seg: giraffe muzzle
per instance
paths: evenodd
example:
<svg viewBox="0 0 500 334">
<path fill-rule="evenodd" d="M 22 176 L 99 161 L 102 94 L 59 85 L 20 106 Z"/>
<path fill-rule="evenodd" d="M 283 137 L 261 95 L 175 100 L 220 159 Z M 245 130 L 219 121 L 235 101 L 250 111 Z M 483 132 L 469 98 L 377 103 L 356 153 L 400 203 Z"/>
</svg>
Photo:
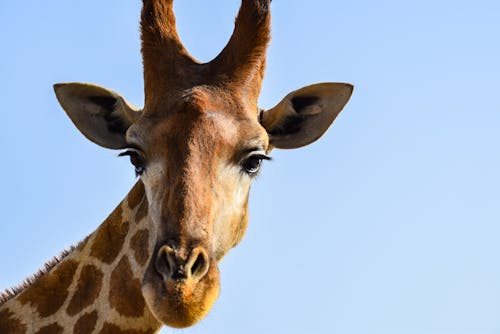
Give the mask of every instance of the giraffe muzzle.
<svg viewBox="0 0 500 334">
<path fill-rule="evenodd" d="M 220 279 L 217 263 L 213 256 L 211 257 L 205 248 L 201 246 L 189 247 L 190 248 L 176 246 L 172 243 L 167 243 L 160 247 L 152 258 L 142 283 L 142 290 L 147 304 L 155 317 L 164 324 L 176 328 L 183 328 L 193 325 L 205 317 L 213 305 L 219 294 Z"/>
</svg>

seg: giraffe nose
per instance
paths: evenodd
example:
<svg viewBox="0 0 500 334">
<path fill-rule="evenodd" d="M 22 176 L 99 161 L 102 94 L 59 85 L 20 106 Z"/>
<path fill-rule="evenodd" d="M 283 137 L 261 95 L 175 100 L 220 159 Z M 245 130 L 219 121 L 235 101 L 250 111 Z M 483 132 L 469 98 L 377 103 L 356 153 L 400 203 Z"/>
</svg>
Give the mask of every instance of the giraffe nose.
<svg viewBox="0 0 500 334">
<path fill-rule="evenodd" d="M 207 253 L 203 247 L 194 247 L 189 253 L 187 257 L 183 257 L 180 255 L 184 252 L 179 251 L 168 245 L 166 245 L 161 247 L 157 254 L 156 263 L 156 269 L 163 277 L 164 281 L 168 281 L 172 280 L 176 281 L 189 280 L 199 280 L 207 274 L 209 267 L 209 258 Z"/>
</svg>

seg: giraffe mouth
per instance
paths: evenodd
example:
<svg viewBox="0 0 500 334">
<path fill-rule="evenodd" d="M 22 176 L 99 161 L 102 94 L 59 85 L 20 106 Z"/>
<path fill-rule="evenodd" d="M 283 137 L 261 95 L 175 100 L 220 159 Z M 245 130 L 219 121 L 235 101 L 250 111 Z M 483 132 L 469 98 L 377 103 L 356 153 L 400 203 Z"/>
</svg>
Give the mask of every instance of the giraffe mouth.
<svg viewBox="0 0 500 334">
<path fill-rule="evenodd" d="M 160 249 L 155 260 L 151 261 L 143 280 L 142 289 L 146 303 L 153 314 L 159 321 L 168 326 L 176 328 L 185 328 L 193 325 L 200 321 L 208 314 L 219 294 L 219 273 L 217 262 L 195 248 L 192 252 L 192 256 L 188 257 L 184 267 L 173 262 L 178 258 L 170 257 L 170 264 L 166 254 L 172 254 L 165 246 Z"/>
</svg>

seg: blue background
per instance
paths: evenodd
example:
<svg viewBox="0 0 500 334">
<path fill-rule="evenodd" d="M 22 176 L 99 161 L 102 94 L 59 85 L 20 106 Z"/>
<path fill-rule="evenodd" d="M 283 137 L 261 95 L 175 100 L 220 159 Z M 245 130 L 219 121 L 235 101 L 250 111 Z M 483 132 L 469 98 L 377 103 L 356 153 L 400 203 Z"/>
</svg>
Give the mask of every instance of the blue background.
<svg viewBox="0 0 500 334">
<path fill-rule="evenodd" d="M 409 333 L 500 333 L 500 99 L 500 2 L 484 0 L 399 1 L 275 0 L 273 4 L 273 39 L 269 49 L 268 68 L 260 101 L 261 107 L 271 107 L 292 90 L 321 80 L 352 82 L 356 87 L 353 97 L 328 133 L 319 142 L 299 150 L 274 152 L 252 190 L 250 227 L 244 241 L 225 258 L 221 266 L 223 290 L 213 310 L 201 324 L 183 331 L 167 329 L 161 333 L 352 333 Z M 64 81 L 88 81 L 112 88 L 140 107 L 144 101 L 138 24 L 141 1 L 106 0 L 0 1 L 0 92 L 2 108 L 0 170 L 2 185 L 0 196 L 0 289 L 15 285 L 60 251 L 91 233 L 122 199 L 135 181 L 128 159 L 118 159 L 115 152 L 99 148 L 81 136 L 58 105 L 51 84 Z M 231 33 L 239 1 L 176 1 L 179 33 L 190 52 L 201 61 L 209 61 L 223 48 Z"/>
</svg>

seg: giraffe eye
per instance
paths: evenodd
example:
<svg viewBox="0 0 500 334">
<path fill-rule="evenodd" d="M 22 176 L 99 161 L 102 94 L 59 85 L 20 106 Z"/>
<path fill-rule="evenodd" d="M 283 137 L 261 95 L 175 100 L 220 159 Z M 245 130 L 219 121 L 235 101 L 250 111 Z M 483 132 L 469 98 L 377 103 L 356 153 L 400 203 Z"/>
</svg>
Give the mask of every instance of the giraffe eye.
<svg viewBox="0 0 500 334">
<path fill-rule="evenodd" d="M 131 164 L 135 167 L 135 170 L 136 176 L 140 176 L 144 173 L 145 169 L 145 160 L 141 154 L 137 150 L 133 149 L 129 149 L 129 150 L 123 152 L 119 154 L 120 157 L 125 156 L 129 156 Z"/>
<path fill-rule="evenodd" d="M 241 162 L 241 166 L 244 172 L 246 172 L 248 175 L 253 176 L 257 175 L 261 168 L 263 159 L 264 160 L 270 160 L 271 158 L 263 154 L 253 154 Z"/>
<path fill-rule="evenodd" d="M 242 165 L 245 171 L 249 174 L 255 174 L 260 170 L 262 163 L 262 159 L 258 157 L 250 157 L 244 161 Z"/>
</svg>

